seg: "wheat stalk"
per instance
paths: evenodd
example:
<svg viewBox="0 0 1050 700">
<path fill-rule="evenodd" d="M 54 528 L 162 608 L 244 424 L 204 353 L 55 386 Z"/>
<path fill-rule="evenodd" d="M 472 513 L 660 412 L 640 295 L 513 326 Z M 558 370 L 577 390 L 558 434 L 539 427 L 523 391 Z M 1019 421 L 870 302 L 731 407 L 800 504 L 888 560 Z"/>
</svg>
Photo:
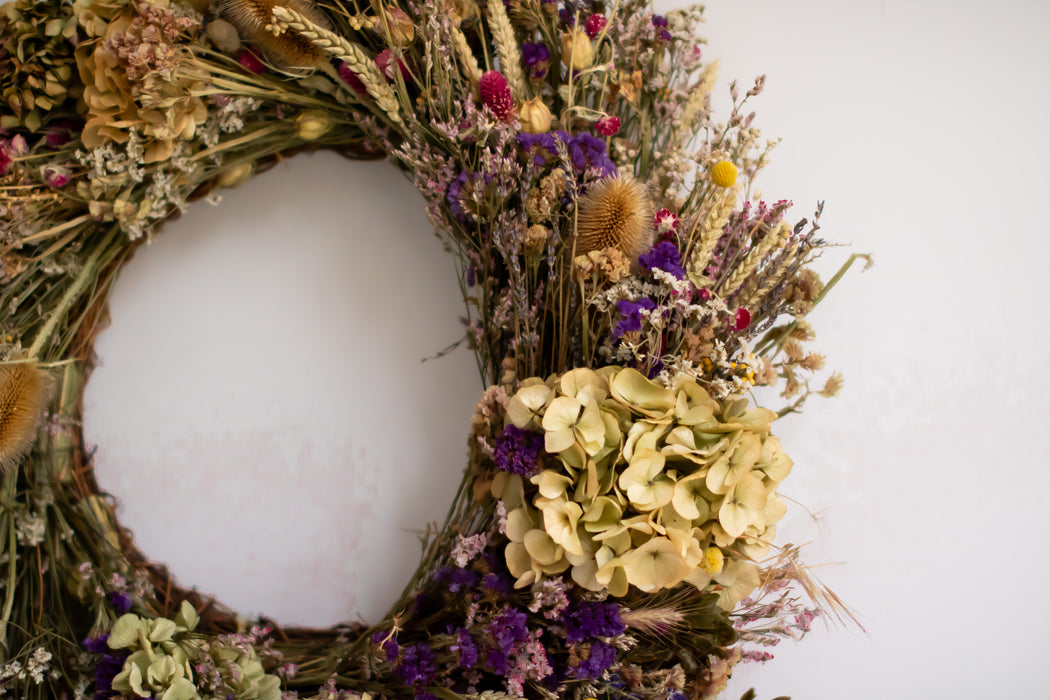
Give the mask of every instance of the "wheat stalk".
<svg viewBox="0 0 1050 700">
<path fill-rule="evenodd" d="M 695 118 L 705 106 L 707 98 L 717 81 L 720 61 L 716 60 L 706 65 L 700 79 L 691 91 L 683 108 L 683 112 L 680 123 L 682 130 L 691 132 Z"/>
<path fill-rule="evenodd" d="M 528 96 L 524 75 L 521 66 L 521 58 L 520 49 L 502 0 L 489 0 L 488 5 L 490 27 L 500 60 L 501 71 L 506 78 L 513 94 L 516 99 L 523 100 Z"/>
<path fill-rule="evenodd" d="M 470 47 L 466 37 L 459 27 L 454 27 L 453 31 L 454 45 L 458 56 L 463 66 L 464 73 L 476 88 L 482 76 L 482 71 Z"/>
<path fill-rule="evenodd" d="M 791 230 L 789 225 L 785 221 L 780 221 L 773 230 L 769 232 L 759 243 L 748 252 L 745 258 L 723 285 L 721 292 L 722 298 L 728 298 L 738 291 L 768 254 L 785 243 Z"/>
<path fill-rule="evenodd" d="M 794 243 L 786 249 L 782 255 L 778 257 L 762 283 L 756 290 L 741 301 L 740 305 L 749 308 L 756 308 L 761 302 L 776 286 L 780 284 L 794 266 L 799 252 L 799 243 Z"/>
<path fill-rule="evenodd" d="M 699 247 L 692 255 L 690 260 L 689 271 L 694 284 L 706 286 L 704 282 L 704 271 L 728 221 L 729 217 L 734 210 L 739 192 L 739 184 L 731 188 L 723 190 L 706 214 L 703 221 L 699 238 Z"/>
<path fill-rule="evenodd" d="M 315 24 L 301 14 L 282 6 L 275 6 L 272 11 L 276 26 L 281 30 L 288 29 L 294 30 L 331 57 L 344 62 L 359 78 L 380 109 L 396 124 L 404 124 L 400 114 L 400 105 L 396 94 L 386 81 L 378 69 L 362 48 L 352 43 L 335 33 Z"/>
</svg>

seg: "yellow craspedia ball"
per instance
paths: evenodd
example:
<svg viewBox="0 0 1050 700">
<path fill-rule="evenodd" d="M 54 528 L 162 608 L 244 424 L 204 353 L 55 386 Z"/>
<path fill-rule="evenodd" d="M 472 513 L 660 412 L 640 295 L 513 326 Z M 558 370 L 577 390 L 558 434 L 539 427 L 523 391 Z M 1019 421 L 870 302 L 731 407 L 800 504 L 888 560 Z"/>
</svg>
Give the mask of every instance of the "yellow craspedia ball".
<svg viewBox="0 0 1050 700">
<path fill-rule="evenodd" d="M 716 547 L 709 547 L 704 551 L 700 566 L 707 574 L 712 575 L 718 574 L 722 571 L 724 564 L 724 554 Z"/>
<path fill-rule="evenodd" d="M 731 187 L 736 181 L 738 173 L 737 167 L 729 161 L 724 160 L 715 164 L 711 169 L 711 178 L 715 185 L 724 188 Z"/>
</svg>

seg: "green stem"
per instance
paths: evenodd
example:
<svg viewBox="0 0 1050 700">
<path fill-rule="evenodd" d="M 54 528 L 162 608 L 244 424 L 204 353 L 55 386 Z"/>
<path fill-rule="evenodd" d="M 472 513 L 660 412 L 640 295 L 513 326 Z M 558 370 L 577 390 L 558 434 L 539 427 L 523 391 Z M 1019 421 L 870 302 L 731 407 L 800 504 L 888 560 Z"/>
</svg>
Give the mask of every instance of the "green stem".
<svg viewBox="0 0 1050 700">
<path fill-rule="evenodd" d="M 3 477 L 3 506 L 6 510 L 7 519 L 8 541 L 7 553 L 8 559 L 8 568 L 3 612 L 0 616 L 0 643 L 7 647 L 7 627 L 13 608 L 15 596 L 15 585 L 17 569 L 17 538 L 13 507 L 16 491 L 17 470 L 11 470 Z"/>
<path fill-rule="evenodd" d="M 92 254 L 77 277 L 66 291 L 58 305 L 52 312 L 46 323 L 37 335 L 28 352 L 30 358 L 39 359 L 42 351 L 59 323 L 82 292 L 95 277 L 100 258 L 118 231 L 115 225 L 105 239 Z"/>
</svg>

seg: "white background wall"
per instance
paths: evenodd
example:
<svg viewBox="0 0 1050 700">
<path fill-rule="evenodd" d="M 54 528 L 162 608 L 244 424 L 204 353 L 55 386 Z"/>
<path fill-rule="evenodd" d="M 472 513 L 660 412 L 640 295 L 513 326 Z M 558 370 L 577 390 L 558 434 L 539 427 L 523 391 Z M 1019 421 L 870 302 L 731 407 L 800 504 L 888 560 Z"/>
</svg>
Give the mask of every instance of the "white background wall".
<svg viewBox="0 0 1050 700">
<path fill-rule="evenodd" d="M 731 689 L 737 694 L 754 684 L 762 698 L 783 694 L 802 699 L 1047 697 L 1050 679 L 1043 646 L 1050 610 L 1041 600 L 1048 575 L 1050 412 L 1048 237 L 1050 70 L 1050 5 L 1043 2 L 717 0 L 708 4 L 708 57 L 721 56 L 723 81 L 768 73 L 767 92 L 755 102 L 765 132 L 785 138 L 759 185 L 770 199 L 790 197 L 800 218 L 825 198 L 824 233 L 876 258 L 872 271 L 850 275 L 813 315 L 819 348 L 848 380 L 839 400 L 810 402 L 804 415 L 785 418 L 777 428 L 797 466 L 783 490 L 821 518 L 817 523 L 796 506 L 781 529 L 781 542 L 805 542 L 822 578 L 857 611 L 867 631 L 817 628 L 802 644 L 782 643 L 773 663 L 740 668 Z M 421 365 L 417 361 L 457 338 L 458 295 L 448 261 L 431 235 L 412 187 L 389 167 L 318 156 L 297 159 L 228 194 L 218 209 L 199 205 L 138 256 L 117 285 L 112 326 L 98 341 L 102 364 L 89 388 L 85 419 L 102 484 L 124 501 L 123 518 L 153 558 L 170 562 L 177 575 L 249 614 L 265 611 L 285 623 L 327 624 L 359 614 L 373 618 L 393 599 L 419 553 L 411 530 L 441 516 L 458 478 L 466 424 L 479 387 L 469 352 Z M 848 252 L 829 252 L 823 269 L 830 273 Z"/>
</svg>

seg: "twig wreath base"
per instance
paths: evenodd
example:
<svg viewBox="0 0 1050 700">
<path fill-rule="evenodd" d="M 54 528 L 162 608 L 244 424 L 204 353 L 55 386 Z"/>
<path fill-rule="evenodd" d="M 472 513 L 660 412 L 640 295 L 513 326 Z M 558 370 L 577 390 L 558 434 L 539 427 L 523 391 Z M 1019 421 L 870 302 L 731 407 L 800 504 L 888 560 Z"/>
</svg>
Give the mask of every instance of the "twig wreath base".
<svg viewBox="0 0 1050 700">
<path fill-rule="evenodd" d="M 763 77 L 743 94 L 731 83 L 732 113 L 717 122 L 710 105 L 719 65 L 703 56 L 700 8 L 655 15 L 645 2 L 254 0 L 14 0 L 0 8 L 0 460 L 0 695 L 27 698 L 158 698 L 164 700 L 278 700 L 296 698 L 631 698 L 675 700 L 717 697 L 737 663 L 766 660 L 778 640 L 802 637 L 817 616 L 850 616 L 838 599 L 807 574 L 796 547 L 775 543 L 776 524 L 788 509 L 777 488 L 793 467 L 771 426 L 813 395 L 835 396 L 843 378 L 827 371 L 806 317 L 859 256 L 852 256 L 826 285 L 808 266 L 826 247 L 816 219 L 786 222 L 790 201 L 765 202 L 751 188 L 774 143 L 763 138 L 744 106 L 763 91 Z M 296 153 L 324 148 L 357 159 L 388 158 L 412 179 L 455 266 L 466 309 L 463 343 L 474 352 L 485 390 L 472 417 L 466 468 L 445 522 L 428 532 L 420 565 L 389 613 L 375 622 L 309 630 L 243 618 L 209 596 L 180 584 L 136 545 L 96 481 L 80 423 L 96 333 L 107 323 L 107 295 L 119 271 L 168 219 Z"/>
</svg>

